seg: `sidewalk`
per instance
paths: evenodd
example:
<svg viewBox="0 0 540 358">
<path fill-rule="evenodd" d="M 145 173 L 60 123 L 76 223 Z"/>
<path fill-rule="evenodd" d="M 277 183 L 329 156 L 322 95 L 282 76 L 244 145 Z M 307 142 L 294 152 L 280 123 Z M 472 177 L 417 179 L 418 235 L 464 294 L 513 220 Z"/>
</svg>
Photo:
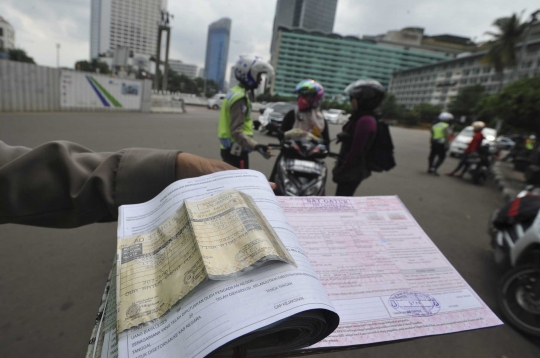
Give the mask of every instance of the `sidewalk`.
<svg viewBox="0 0 540 358">
<path fill-rule="evenodd" d="M 510 201 L 514 199 L 516 195 L 526 187 L 525 177 L 524 173 L 518 172 L 513 169 L 513 163 L 497 161 L 493 166 L 492 170 L 496 184 L 501 191 L 506 200 Z"/>
</svg>

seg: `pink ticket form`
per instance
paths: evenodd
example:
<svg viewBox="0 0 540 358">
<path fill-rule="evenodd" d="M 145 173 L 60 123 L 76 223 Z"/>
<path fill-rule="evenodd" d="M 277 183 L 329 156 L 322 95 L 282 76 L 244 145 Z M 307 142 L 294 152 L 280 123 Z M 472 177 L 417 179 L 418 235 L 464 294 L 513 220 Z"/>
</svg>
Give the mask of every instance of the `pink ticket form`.
<svg viewBox="0 0 540 358">
<path fill-rule="evenodd" d="M 298 237 L 300 243 L 328 293 L 340 317 L 340 325 L 328 338 L 309 348 L 318 348 L 357 345 L 462 331 L 499 325 L 503 324 L 465 281 L 424 232 L 397 196 L 379 197 L 278 197 L 279 203 Z"/>
</svg>

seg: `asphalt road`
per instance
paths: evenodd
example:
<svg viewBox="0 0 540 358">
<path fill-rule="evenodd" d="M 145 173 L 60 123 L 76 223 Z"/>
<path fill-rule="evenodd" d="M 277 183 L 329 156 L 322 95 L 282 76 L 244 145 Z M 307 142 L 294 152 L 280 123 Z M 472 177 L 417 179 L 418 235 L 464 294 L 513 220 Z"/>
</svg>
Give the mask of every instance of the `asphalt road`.
<svg viewBox="0 0 540 358">
<path fill-rule="evenodd" d="M 46 229 L 12 225 L 0 225 L 0 357 L 83 357 L 103 289 L 115 253 L 116 224 L 92 224 L 82 228 L 66 230 Z M 398 166 L 391 172 L 373 175 L 360 186 L 356 195 L 398 195 L 434 242 L 466 280 L 495 313 L 500 314 L 495 302 L 495 284 L 503 271 L 494 263 L 486 230 L 487 221 L 492 210 L 504 204 L 493 183 L 479 188 L 468 181 L 444 177 L 439 178 L 426 174 L 429 132 L 392 128 Z M 0 139 L 10 144 L 33 147 L 47 141 L 60 139 L 74 141 L 98 151 L 113 151 L 128 147 L 176 148 L 219 160 L 219 147 L 216 137 L 218 113 L 193 106 L 186 115 L 155 115 L 136 113 L 94 113 L 0 114 Z M 344 357 L 540 357 L 540 344 L 505 325 L 499 327 L 424 338 L 377 346 L 367 346 L 359 350 L 317 356 L 331 358 Z M 250 167 L 269 175 L 273 163 L 253 153 Z M 457 163 L 455 159 L 447 159 L 441 171 L 451 170 Z M 277 141 L 264 135 L 256 134 L 256 139 L 263 143 Z M 329 182 L 326 193 L 335 193 L 335 185 Z M 340 127 L 332 126 L 331 132 L 334 137 Z"/>
</svg>

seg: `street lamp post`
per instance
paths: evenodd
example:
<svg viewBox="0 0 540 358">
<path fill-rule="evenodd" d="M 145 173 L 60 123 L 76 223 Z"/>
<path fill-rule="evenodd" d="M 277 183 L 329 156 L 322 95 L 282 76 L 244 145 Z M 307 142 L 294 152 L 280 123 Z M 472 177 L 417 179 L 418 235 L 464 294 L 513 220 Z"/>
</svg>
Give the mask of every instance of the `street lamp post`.
<svg viewBox="0 0 540 358">
<path fill-rule="evenodd" d="M 60 47 L 61 47 L 60 43 L 56 43 L 57 53 L 57 68 L 61 67 L 60 66 Z"/>
</svg>

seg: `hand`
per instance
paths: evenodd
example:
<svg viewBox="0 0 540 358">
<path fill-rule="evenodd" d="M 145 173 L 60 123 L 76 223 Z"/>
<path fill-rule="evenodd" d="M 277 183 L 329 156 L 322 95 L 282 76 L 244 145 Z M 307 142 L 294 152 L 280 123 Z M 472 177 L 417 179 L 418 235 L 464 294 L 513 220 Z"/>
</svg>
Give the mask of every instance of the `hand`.
<svg viewBox="0 0 540 358">
<path fill-rule="evenodd" d="M 177 155 L 176 164 L 176 178 L 177 180 L 202 176 L 207 174 L 211 174 L 216 172 L 230 170 L 235 170 L 238 169 L 222 161 L 205 158 L 188 153 L 181 153 Z"/>
<path fill-rule="evenodd" d="M 268 159 L 273 156 L 268 146 L 266 145 L 257 144 L 254 148 L 254 150 L 260 153 L 264 158 Z"/>
<path fill-rule="evenodd" d="M 205 158 L 188 153 L 181 153 L 177 155 L 176 162 L 176 180 L 197 177 L 221 171 L 232 170 L 236 170 L 238 169 L 222 161 Z M 271 189 L 275 189 L 276 185 L 274 183 L 270 182 Z"/>
</svg>

